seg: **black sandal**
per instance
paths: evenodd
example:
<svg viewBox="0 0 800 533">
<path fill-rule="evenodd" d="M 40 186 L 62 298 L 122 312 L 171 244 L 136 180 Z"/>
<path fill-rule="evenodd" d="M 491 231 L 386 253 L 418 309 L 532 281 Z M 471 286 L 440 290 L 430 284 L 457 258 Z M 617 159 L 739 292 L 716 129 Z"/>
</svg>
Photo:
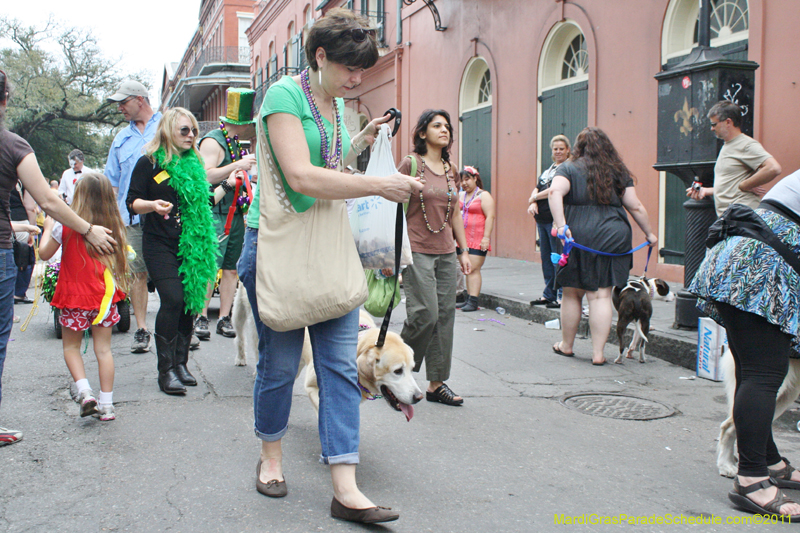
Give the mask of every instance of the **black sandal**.
<svg viewBox="0 0 800 533">
<path fill-rule="evenodd" d="M 788 460 L 784 456 L 782 459 L 786 466 L 780 469 L 768 469 L 770 478 L 774 479 L 776 484 L 779 488 L 794 489 L 800 489 L 800 482 L 791 480 L 792 474 L 796 469 L 791 466 Z"/>
<path fill-rule="evenodd" d="M 426 391 L 426 397 L 427 401 L 440 403 L 453 406 L 461 406 L 463 403 L 463 398 L 458 400 L 455 399 L 455 395 L 451 389 L 444 383 L 434 391 Z"/>
<path fill-rule="evenodd" d="M 541 305 L 545 305 L 549 303 L 551 301 L 544 297 L 538 298 L 540 299 L 530 301 L 530 305 L 532 306 Z"/>
<path fill-rule="evenodd" d="M 775 498 L 762 506 L 746 496 L 755 491 L 768 488 L 773 485 L 777 486 L 775 481 L 771 479 L 767 479 L 747 486 L 741 486 L 738 482 L 738 477 L 734 482 L 734 489 L 728 493 L 729 499 L 736 505 L 743 510 L 756 514 L 764 515 L 791 522 L 800 522 L 800 515 L 788 515 L 780 513 L 780 508 L 787 503 L 797 503 L 793 500 L 786 498 L 779 489 Z"/>
</svg>

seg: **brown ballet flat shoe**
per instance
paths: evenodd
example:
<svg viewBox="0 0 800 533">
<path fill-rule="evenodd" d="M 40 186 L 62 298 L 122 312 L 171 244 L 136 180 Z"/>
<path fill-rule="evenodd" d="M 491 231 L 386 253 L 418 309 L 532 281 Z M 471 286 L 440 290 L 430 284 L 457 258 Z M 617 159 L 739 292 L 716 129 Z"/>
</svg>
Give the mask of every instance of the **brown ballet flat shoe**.
<svg viewBox="0 0 800 533">
<path fill-rule="evenodd" d="M 354 509 L 346 507 L 342 504 L 334 497 L 331 504 L 331 516 L 335 518 L 358 523 L 366 524 L 370 524 L 394 521 L 399 518 L 399 513 L 393 512 L 388 508 L 378 506 L 364 509 Z"/>
<path fill-rule="evenodd" d="M 285 497 L 288 493 L 288 489 L 285 480 L 279 482 L 277 479 L 271 480 L 266 483 L 260 482 L 260 471 L 262 462 L 260 458 L 259 458 L 256 471 L 256 488 L 259 493 L 269 497 L 276 498 Z"/>
</svg>

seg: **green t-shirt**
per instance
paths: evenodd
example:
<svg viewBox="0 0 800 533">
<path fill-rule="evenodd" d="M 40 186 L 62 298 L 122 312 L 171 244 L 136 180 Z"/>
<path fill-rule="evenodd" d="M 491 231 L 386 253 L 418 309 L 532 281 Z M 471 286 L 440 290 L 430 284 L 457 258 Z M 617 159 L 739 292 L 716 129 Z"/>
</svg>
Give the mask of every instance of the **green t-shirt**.
<svg viewBox="0 0 800 533">
<path fill-rule="evenodd" d="M 266 117 L 275 113 L 287 113 L 298 117 L 301 121 L 310 152 L 310 160 L 313 166 L 325 167 L 320 151 L 321 140 L 318 128 L 311 112 L 310 106 L 299 84 L 294 81 L 290 76 L 285 76 L 269 88 L 264 98 L 259 115 L 259 119 L 263 120 L 268 144 L 270 140 L 269 132 L 266 128 Z M 292 205 L 297 212 L 303 212 L 312 206 L 315 199 L 292 190 L 288 184 L 280 168 L 280 163 L 276 157 L 277 164 L 287 196 Z M 259 160 L 259 177 L 258 186 L 248 214 L 248 227 L 258 228 L 259 209 L 258 205 L 262 184 L 271 184 L 270 177 L 260 171 L 263 167 Z M 350 147 L 351 139 L 346 128 L 342 122 L 341 130 L 343 153 L 343 159 L 347 157 Z M 327 118 L 323 117 L 323 123 L 329 143 L 333 136 L 333 125 Z M 344 100 L 337 97 L 337 104 L 341 115 L 344 111 Z M 272 150 L 271 145 L 267 148 Z"/>
</svg>

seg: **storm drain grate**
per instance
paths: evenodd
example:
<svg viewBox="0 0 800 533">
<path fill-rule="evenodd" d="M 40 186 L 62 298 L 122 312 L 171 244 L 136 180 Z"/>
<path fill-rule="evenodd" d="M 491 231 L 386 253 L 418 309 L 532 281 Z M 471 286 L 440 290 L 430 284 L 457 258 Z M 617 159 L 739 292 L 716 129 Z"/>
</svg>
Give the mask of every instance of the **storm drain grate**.
<svg viewBox="0 0 800 533">
<path fill-rule="evenodd" d="M 589 415 L 626 420 L 649 420 L 669 417 L 676 413 L 674 409 L 660 402 L 631 396 L 607 393 L 581 393 L 563 397 L 560 402 L 567 407 Z"/>
</svg>

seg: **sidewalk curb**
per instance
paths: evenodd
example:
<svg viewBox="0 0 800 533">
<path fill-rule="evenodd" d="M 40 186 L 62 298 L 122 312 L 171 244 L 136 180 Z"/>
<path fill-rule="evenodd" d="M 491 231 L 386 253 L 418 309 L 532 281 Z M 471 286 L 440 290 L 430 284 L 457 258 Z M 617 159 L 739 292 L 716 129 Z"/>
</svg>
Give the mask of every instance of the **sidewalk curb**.
<svg viewBox="0 0 800 533">
<path fill-rule="evenodd" d="M 651 330 L 646 352 L 647 356 L 653 356 L 676 365 L 695 371 L 697 343 L 671 337 L 663 332 Z M 560 311 L 556 309 L 548 309 L 542 306 L 531 306 L 528 301 L 523 301 L 484 293 L 479 296 L 479 306 L 493 312 L 498 307 L 504 308 L 507 314 L 533 322 L 543 324 L 547 321 L 560 317 Z M 578 337 L 589 337 L 588 321 L 584 316 L 581 320 L 578 330 Z M 616 333 L 616 323 L 614 323 L 607 342 L 618 346 L 618 341 Z"/>
</svg>

